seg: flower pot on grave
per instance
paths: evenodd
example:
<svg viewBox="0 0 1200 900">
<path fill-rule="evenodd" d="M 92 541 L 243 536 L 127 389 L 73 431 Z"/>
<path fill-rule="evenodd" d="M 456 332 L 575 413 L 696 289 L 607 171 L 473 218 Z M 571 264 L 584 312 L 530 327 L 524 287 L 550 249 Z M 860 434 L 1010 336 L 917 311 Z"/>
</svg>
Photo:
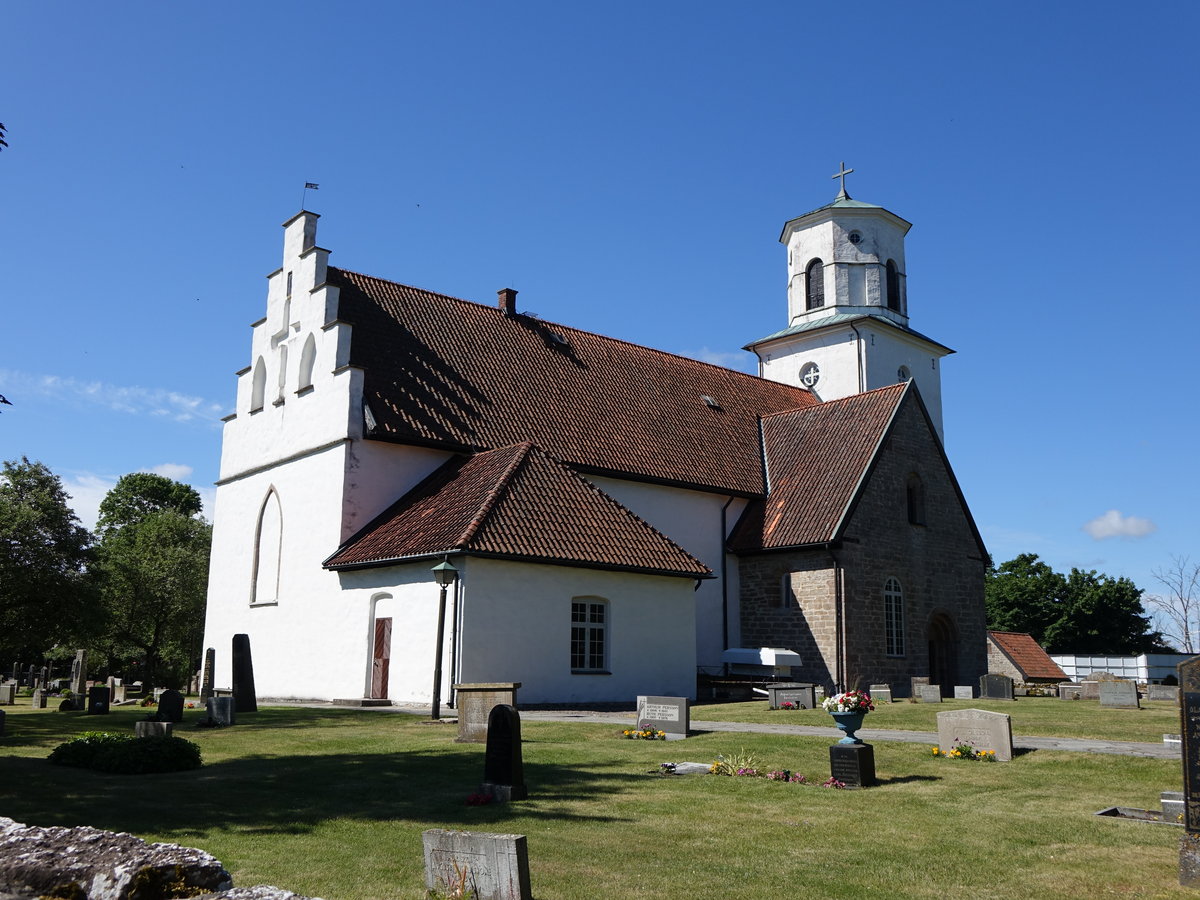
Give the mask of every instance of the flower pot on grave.
<svg viewBox="0 0 1200 900">
<path fill-rule="evenodd" d="M 837 728 L 842 731 L 844 735 L 837 743 L 842 744 L 862 744 L 863 742 L 854 735 L 861 728 L 865 717 L 865 713 L 851 712 L 831 712 L 830 715 L 834 718 Z"/>
</svg>

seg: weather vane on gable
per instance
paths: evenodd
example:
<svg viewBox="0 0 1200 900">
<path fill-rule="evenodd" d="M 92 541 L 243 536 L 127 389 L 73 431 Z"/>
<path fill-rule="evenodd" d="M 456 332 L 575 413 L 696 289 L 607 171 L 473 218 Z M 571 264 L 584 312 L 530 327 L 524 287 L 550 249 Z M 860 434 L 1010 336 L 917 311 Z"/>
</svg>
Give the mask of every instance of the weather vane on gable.
<svg viewBox="0 0 1200 900">
<path fill-rule="evenodd" d="M 835 179 L 841 178 L 841 189 L 837 199 L 851 199 L 847 193 L 845 187 L 845 176 L 854 172 L 854 169 L 846 169 L 844 162 L 843 160 L 840 165 L 841 171 L 831 177 Z"/>
</svg>

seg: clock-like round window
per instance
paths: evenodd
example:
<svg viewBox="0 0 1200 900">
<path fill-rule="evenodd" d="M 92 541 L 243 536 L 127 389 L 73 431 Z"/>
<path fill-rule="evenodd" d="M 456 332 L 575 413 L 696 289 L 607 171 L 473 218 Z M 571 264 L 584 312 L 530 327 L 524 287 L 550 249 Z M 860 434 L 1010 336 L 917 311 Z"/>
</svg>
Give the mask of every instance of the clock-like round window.
<svg viewBox="0 0 1200 900">
<path fill-rule="evenodd" d="M 848 239 L 852 244 L 857 245 L 863 240 L 861 233 L 857 231 L 851 231 L 848 235 Z"/>
<path fill-rule="evenodd" d="M 801 385 L 811 390 L 816 386 L 820 378 L 820 371 L 818 365 L 813 362 L 809 362 L 801 368 L 799 375 Z"/>
<path fill-rule="evenodd" d="M 904 365 L 901 365 L 898 370 L 897 375 L 898 382 L 903 382 L 908 381 L 911 377 L 911 373 L 908 367 Z"/>
</svg>

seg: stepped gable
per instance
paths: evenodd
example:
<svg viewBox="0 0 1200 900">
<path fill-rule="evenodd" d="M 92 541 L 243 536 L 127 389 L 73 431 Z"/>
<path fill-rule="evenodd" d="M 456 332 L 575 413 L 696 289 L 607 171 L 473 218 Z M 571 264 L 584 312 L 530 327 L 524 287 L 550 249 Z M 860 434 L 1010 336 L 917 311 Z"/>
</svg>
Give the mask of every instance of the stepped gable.
<svg viewBox="0 0 1200 900">
<path fill-rule="evenodd" d="M 763 419 L 763 438 L 770 490 L 765 500 L 756 500 L 748 506 L 730 540 L 730 548 L 737 554 L 822 543 L 834 539 L 888 428 L 908 391 L 908 383 L 901 383 L 801 410 L 771 416 Z"/>
<path fill-rule="evenodd" d="M 1037 642 L 1030 634 L 999 631 L 988 631 L 988 636 L 991 641 L 1009 660 L 1026 681 L 1041 680 L 1050 680 L 1064 682 L 1072 680 Z"/>
<path fill-rule="evenodd" d="M 364 397 L 375 422 L 370 438 L 466 451 L 488 450 L 528 441 L 580 471 L 760 497 L 763 485 L 758 417 L 815 405 L 818 401 L 805 390 L 520 314 L 330 267 L 327 281 L 340 289 L 339 318 L 354 325 L 350 363 L 364 370 Z"/>
<path fill-rule="evenodd" d="M 687 552 L 588 481 L 528 442 L 449 461 L 348 541 L 323 564 L 332 570 L 381 566 L 457 552 L 515 560 L 701 578 L 711 577 L 711 571 Z"/>
</svg>

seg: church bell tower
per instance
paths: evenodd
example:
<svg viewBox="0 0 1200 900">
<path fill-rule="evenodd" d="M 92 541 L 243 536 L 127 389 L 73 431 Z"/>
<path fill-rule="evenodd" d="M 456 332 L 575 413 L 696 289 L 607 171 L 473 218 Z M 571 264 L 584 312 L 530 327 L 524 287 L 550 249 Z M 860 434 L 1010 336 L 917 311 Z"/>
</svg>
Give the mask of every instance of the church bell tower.
<svg viewBox="0 0 1200 900">
<path fill-rule="evenodd" d="M 852 199 L 845 190 L 845 177 L 853 171 L 843 165 L 834 178 L 841 180 L 841 190 L 833 202 L 786 222 L 779 240 L 787 247 L 788 297 L 788 325 L 784 329 L 745 346 L 760 358 L 760 376 L 806 388 L 822 401 L 833 400 L 907 380 L 914 379 L 940 438 L 942 434 L 940 360 L 954 351 L 910 328 L 904 238 L 912 224 L 882 207 Z"/>
</svg>

